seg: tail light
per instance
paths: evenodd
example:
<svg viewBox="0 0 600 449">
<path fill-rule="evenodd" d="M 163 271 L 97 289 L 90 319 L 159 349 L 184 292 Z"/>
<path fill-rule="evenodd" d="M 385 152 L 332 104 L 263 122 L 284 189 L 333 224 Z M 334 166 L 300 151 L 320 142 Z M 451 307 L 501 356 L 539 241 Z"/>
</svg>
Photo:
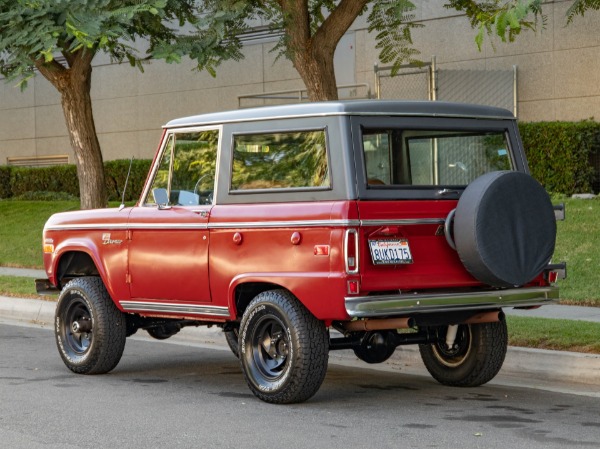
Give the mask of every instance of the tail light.
<svg viewBox="0 0 600 449">
<path fill-rule="evenodd" d="M 357 274 L 359 270 L 359 259 L 358 234 L 357 230 L 353 229 L 348 229 L 345 233 L 344 244 L 345 264 L 346 274 Z"/>
</svg>

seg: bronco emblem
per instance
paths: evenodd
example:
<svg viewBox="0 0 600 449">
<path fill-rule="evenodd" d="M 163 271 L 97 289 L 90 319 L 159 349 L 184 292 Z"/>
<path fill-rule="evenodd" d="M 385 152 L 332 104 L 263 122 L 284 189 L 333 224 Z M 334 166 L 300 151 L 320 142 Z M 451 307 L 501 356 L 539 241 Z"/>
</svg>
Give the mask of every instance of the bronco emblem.
<svg viewBox="0 0 600 449">
<path fill-rule="evenodd" d="M 120 245 L 123 241 L 124 240 L 117 239 L 115 240 L 111 239 L 111 234 L 109 233 L 105 233 L 102 235 L 102 239 L 103 245 L 116 244 Z"/>
</svg>

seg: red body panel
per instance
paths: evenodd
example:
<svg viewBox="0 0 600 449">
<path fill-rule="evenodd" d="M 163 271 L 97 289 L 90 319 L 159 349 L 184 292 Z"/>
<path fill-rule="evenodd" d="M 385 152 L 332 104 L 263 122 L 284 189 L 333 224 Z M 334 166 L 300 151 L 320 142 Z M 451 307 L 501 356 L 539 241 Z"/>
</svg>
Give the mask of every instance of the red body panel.
<svg viewBox="0 0 600 449">
<path fill-rule="evenodd" d="M 211 301 L 208 279 L 208 239 L 207 218 L 187 207 L 178 207 L 162 210 L 152 207 L 135 207 L 131 214 L 129 226 L 131 238 L 129 245 L 129 259 L 130 289 L 132 299 L 166 300 L 178 302 L 207 303 Z M 209 206 L 195 209 L 209 212 Z"/>
<path fill-rule="evenodd" d="M 443 220 L 455 205 L 455 201 L 343 201 L 248 205 L 230 205 L 179 207 L 163 210 L 153 207 L 141 207 L 120 211 L 114 209 L 63 214 L 48 222 L 46 238 L 54 238 L 56 249 L 54 256 L 45 255 L 46 266 L 52 281 L 60 257 L 70 251 L 83 251 L 93 259 L 111 295 L 116 302 L 126 300 L 221 306 L 230 309 L 231 318 L 235 317 L 235 289 L 245 283 L 268 283 L 290 290 L 320 320 L 348 320 L 344 302 L 348 279 L 360 280 L 360 295 L 373 292 L 480 285 L 463 267 L 456 252 L 449 247 L 439 224 L 418 223 L 419 220 Z M 403 265 L 374 265 L 368 247 L 368 239 L 400 238 L 408 240 L 414 263 Z M 347 228 L 359 229 L 360 272 L 356 275 L 346 275 L 344 260 L 344 233 Z M 316 247 L 327 248 L 328 254 L 319 254 Z M 416 222 L 397 225 L 403 220 Z"/>
<path fill-rule="evenodd" d="M 267 204 L 260 207 L 248 205 L 228 205 L 216 206 L 211 210 L 210 225 L 210 253 L 209 258 L 211 291 L 216 305 L 226 305 L 225 301 L 232 301 L 235 288 L 241 284 L 249 282 L 264 282 L 278 285 L 293 292 L 314 315 L 321 319 L 347 319 L 343 298 L 345 293 L 344 263 L 341 250 L 343 232 L 341 223 L 348 220 L 348 202 L 315 202 L 288 204 Z M 314 254 L 317 245 L 329 247 L 329 255 Z"/>
<path fill-rule="evenodd" d="M 93 261 L 112 298 L 116 300 L 129 297 L 129 289 L 126 282 L 127 268 L 127 233 L 126 228 L 129 214 L 131 209 L 109 209 L 78 211 L 54 215 L 49 219 L 45 226 L 44 235 L 45 240 L 51 239 L 55 247 L 54 254 L 44 254 L 44 263 L 49 279 L 54 285 L 58 285 L 57 272 L 59 261 L 70 252 L 81 252 L 87 254 Z"/>
<path fill-rule="evenodd" d="M 362 222 L 376 220 L 382 224 L 362 226 L 360 232 L 361 272 L 361 283 L 363 291 L 407 290 L 473 286 L 481 284 L 466 271 L 457 254 L 448 244 L 443 231 L 443 222 L 451 210 L 456 207 L 456 201 L 363 201 L 358 203 L 359 214 Z M 368 239 L 386 239 L 395 237 L 408 240 L 413 259 L 413 264 L 385 265 L 374 265 L 369 250 Z M 402 220 L 408 224 L 396 224 Z M 437 219 L 441 223 L 431 223 Z"/>
</svg>

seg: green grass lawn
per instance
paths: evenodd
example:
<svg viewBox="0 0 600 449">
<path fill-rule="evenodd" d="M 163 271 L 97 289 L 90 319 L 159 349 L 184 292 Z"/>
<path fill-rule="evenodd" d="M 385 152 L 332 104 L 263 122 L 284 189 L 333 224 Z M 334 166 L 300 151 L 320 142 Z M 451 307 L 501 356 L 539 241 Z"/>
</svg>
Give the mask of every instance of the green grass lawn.
<svg viewBox="0 0 600 449">
<path fill-rule="evenodd" d="M 42 253 L 42 230 L 47 219 L 56 212 L 79 209 L 79 203 L 74 201 L 0 201 L 0 266 L 35 268 L 43 268 Z"/>
<path fill-rule="evenodd" d="M 529 347 L 542 349 L 561 350 L 600 354 L 600 323 L 581 321 L 575 321 L 555 319 L 520 317 L 506 315 L 509 335 L 509 344 L 513 346 Z"/>
<path fill-rule="evenodd" d="M 6 296 L 30 298 L 40 298 L 36 292 L 34 278 L 28 277 L 4 276 L 0 276 L 0 295 Z M 45 298 L 51 300 L 55 300 L 58 296 L 49 296 Z"/>
<path fill-rule="evenodd" d="M 565 201 L 566 205 L 566 220 L 558 223 L 558 233 L 554 261 L 567 261 L 568 278 L 560 282 L 562 302 L 583 305 L 600 306 L 600 199 L 587 200 L 570 199 Z"/>
</svg>

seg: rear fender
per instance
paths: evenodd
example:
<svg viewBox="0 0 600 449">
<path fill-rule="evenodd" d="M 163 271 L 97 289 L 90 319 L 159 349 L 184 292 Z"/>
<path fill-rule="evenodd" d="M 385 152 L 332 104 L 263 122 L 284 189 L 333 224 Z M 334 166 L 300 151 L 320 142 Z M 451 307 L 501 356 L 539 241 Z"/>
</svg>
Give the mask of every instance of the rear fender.
<svg viewBox="0 0 600 449">
<path fill-rule="evenodd" d="M 349 317 L 344 306 L 345 286 L 345 278 L 341 273 L 337 276 L 329 272 L 308 272 L 298 273 L 274 272 L 272 273 L 244 273 L 233 278 L 229 286 L 228 297 L 231 316 L 237 316 L 238 312 L 236 302 L 236 291 L 245 284 L 265 284 L 270 287 L 263 290 L 282 288 L 290 292 L 319 320 L 348 320 Z M 318 296 L 313 292 L 319 292 Z"/>
</svg>

